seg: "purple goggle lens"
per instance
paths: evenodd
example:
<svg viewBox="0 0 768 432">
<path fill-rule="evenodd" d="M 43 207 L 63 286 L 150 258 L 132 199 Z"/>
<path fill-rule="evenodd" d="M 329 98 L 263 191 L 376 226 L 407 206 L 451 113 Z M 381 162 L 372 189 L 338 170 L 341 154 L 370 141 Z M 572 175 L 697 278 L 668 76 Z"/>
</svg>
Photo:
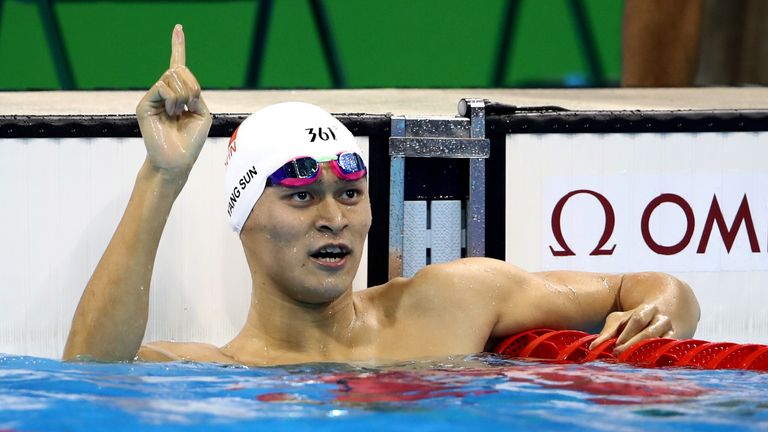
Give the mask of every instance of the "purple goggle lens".
<svg viewBox="0 0 768 432">
<path fill-rule="evenodd" d="M 337 177 L 341 179 L 351 181 L 359 179 L 365 176 L 367 171 L 361 156 L 356 153 L 350 152 L 344 152 L 332 157 L 317 159 L 310 157 L 305 157 L 297 158 L 288 162 L 278 169 L 271 175 L 267 178 L 267 186 L 278 185 L 293 187 L 301 186 L 305 186 L 314 182 L 319 176 L 321 172 L 321 163 L 325 162 L 329 162 L 332 170 Z"/>
</svg>

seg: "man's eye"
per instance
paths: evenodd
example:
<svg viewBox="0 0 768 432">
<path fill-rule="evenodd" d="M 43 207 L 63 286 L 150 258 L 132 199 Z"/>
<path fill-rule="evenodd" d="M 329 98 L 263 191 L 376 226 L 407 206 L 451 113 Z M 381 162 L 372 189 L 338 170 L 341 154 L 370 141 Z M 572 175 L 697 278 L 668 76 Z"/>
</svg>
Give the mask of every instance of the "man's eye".
<svg viewBox="0 0 768 432">
<path fill-rule="evenodd" d="M 353 200 L 357 198 L 361 195 L 360 191 L 355 189 L 345 190 L 342 196 L 345 199 L 349 200 Z"/>
<path fill-rule="evenodd" d="M 307 192 L 303 191 L 301 192 L 297 192 L 291 195 L 292 199 L 296 201 L 302 201 L 300 202 L 308 201 L 311 197 L 311 195 Z"/>
</svg>

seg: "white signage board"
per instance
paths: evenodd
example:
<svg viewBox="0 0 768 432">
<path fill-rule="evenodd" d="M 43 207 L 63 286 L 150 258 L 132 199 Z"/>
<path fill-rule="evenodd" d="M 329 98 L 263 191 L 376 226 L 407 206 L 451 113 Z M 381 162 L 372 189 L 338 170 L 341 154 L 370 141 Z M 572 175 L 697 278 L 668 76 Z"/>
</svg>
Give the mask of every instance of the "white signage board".
<svg viewBox="0 0 768 432">
<path fill-rule="evenodd" d="M 696 337 L 704 339 L 768 343 L 768 315 L 762 306 L 768 298 L 768 133 L 686 133 L 648 134 L 572 134 L 510 135 L 507 140 L 507 260 L 533 271 L 564 269 L 604 272 L 664 271 L 675 275 L 692 285 L 702 306 L 702 317 Z"/>
</svg>

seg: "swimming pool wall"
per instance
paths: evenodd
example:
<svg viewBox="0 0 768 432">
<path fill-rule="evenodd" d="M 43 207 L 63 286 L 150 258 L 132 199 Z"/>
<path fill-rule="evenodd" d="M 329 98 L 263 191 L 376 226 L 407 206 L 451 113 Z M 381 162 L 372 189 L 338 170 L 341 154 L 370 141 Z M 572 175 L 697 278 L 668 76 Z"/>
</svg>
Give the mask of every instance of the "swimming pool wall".
<svg viewBox="0 0 768 432">
<path fill-rule="evenodd" d="M 761 309 L 768 275 L 768 169 L 766 143 L 768 111 L 758 108 L 767 95 L 757 89 L 714 89 L 671 93 L 647 91 L 399 91 L 213 92 L 208 104 L 216 114 L 209 141 L 172 212 L 156 260 L 146 340 L 165 339 L 225 343 L 244 321 L 250 282 L 239 242 L 226 223 L 223 187 L 223 158 L 228 137 L 245 113 L 279 100 L 303 100 L 320 104 L 338 115 L 358 138 L 369 162 L 374 223 L 355 289 L 383 282 L 387 278 L 388 154 L 391 115 L 451 116 L 460 97 L 476 96 L 517 105 L 561 105 L 573 111 L 557 112 L 543 110 L 487 113 L 486 134 L 492 144 L 486 170 L 486 253 L 533 271 L 567 268 L 606 272 L 660 270 L 671 272 L 694 286 L 703 310 L 697 337 L 704 339 L 768 343 L 768 319 Z M 136 92 L 69 93 L 1 93 L 0 103 L 0 197 L 5 204 L 0 216 L 0 314 L 0 352 L 59 357 L 79 296 L 120 218 L 145 152 L 134 119 L 128 112 L 142 94 Z"/>
</svg>

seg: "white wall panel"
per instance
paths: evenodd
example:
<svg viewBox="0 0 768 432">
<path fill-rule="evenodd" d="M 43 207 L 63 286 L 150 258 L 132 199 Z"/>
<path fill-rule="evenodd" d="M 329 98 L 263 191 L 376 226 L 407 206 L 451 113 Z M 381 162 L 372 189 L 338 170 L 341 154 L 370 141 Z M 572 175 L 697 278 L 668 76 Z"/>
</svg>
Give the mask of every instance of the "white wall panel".
<svg viewBox="0 0 768 432">
<path fill-rule="evenodd" d="M 427 201 L 414 201 L 404 201 L 403 218 L 403 276 L 408 277 L 412 277 L 416 272 L 427 264 L 427 248 L 429 247 L 427 225 Z"/>
<path fill-rule="evenodd" d="M 432 263 L 438 263 L 449 262 L 461 258 L 462 213 L 461 208 L 461 201 L 455 200 L 436 200 L 431 202 L 431 241 Z"/>
</svg>

